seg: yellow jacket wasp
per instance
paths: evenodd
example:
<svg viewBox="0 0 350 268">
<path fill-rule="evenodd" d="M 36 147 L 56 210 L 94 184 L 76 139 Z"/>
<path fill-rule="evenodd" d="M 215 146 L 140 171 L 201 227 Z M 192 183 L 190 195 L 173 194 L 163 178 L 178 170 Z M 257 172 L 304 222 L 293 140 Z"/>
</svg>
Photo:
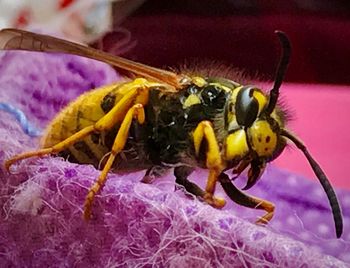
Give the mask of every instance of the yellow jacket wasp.
<svg viewBox="0 0 350 268">
<path fill-rule="evenodd" d="M 177 184 L 181 185 L 190 193 L 195 195 L 214 207 L 221 208 L 225 205 L 225 200 L 214 195 L 216 183 L 219 182 L 230 199 L 241 205 L 267 211 L 257 222 L 266 224 L 274 216 L 274 205 L 270 202 L 247 194 L 235 187 L 225 171 L 232 169 L 236 176 L 248 168 L 248 181 L 243 190 L 251 189 L 261 176 L 267 163 L 272 161 L 282 153 L 289 139 L 302 151 L 325 190 L 332 209 L 337 237 L 341 236 L 343 227 L 341 210 L 334 191 L 325 174 L 301 141 L 285 128 L 286 114 L 278 105 L 279 90 L 289 63 L 291 47 L 287 36 L 282 32 L 276 32 L 283 50 L 272 90 L 267 94 L 253 85 L 243 85 L 230 79 L 202 74 L 178 73 L 155 68 L 138 63 L 97 50 L 53 37 L 15 29 L 2 29 L 0 33 L 0 48 L 4 50 L 23 50 L 73 54 L 98 60 L 129 72 L 137 78 L 96 89 L 82 95 L 61 111 L 48 127 L 42 139 L 42 149 L 17 155 L 6 161 L 5 166 L 9 171 L 11 165 L 22 159 L 50 154 L 59 154 L 74 162 L 91 164 L 102 169 L 100 175 L 88 192 L 84 206 L 84 219 L 90 219 L 94 197 L 104 186 L 109 170 L 122 171 L 147 169 L 145 179 L 156 177 L 172 165 Z M 202 189 L 187 178 L 196 166 L 209 169 L 206 187 Z"/>
</svg>

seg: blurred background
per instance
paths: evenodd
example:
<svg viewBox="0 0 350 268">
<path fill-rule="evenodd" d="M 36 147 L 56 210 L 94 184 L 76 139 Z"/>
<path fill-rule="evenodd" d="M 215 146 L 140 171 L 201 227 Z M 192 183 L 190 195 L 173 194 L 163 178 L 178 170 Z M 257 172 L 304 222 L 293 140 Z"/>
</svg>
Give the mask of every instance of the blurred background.
<svg viewBox="0 0 350 268">
<path fill-rule="evenodd" d="M 319 162 L 335 186 L 350 188 L 350 180 L 347 172 L 350 156 L 349 122 L 350 104 L 350 2 L 345 0 L 297 0 L 293 1 L 215 0 L 180 0 L 174 1 L 152 0 L 126 0 L 122 1 L 94 0 L 52 0 L 43 2 L 38 0 L 2 0 L 0 4 L 0 27 L 17 27 L 61 34 L 69 39 L 90 44 L 101 49 L 156 67 L 178 66 L 187 61 L 214 60 L 243 69 L 248 76 L 259 77 L 264 81 L 272 81 L 280 53 L 279 43 L 274 33 L 276 29 L 286 32 L 292 43 L 292 58 L 282 90 L 283 99 L 294 120 L 288 125 L 305 143 L 314 156 Z M 314 176 L 305 158 L 295 149 L 290 148 L 274 163 L 278 166 L 314 180 Z"/>
<path fill-rule="evenodd" d="M 130 52 L 140 61 L 157 66 L 174 66 L 185 59 L 202 58 L 217 60 L 243 68 L 253 75 L 258 73 L 270 79 L 274 73 L 279 54 L 279 47 L 274 31 L 278 29 L 285 31 L 291 40 L 293 47 L 293 58 L 286 78 L 288 82 L 349 84 L 350 80 L 349 70 L 350 64 L 350 2 L 342 0 L 257 1 L 249 0 L 242 1 L 224 0 L 203 0 L 199 1 L 187 0 L 168 1 L 156 0 L 148 0 L 131 16 L 121 25 L 130 31 L 139 44 Z"/>
</svg>

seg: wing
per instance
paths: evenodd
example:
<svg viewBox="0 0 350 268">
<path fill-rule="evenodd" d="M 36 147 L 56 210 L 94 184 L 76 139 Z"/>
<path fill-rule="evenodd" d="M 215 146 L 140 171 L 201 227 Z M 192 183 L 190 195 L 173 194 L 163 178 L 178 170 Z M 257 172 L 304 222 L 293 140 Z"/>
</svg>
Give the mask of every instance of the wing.
<svg viewBox="0 0 350 268">
<path fill-rule="evenodd" d="M 44 52 L 55 53 L 63 53 L 77 55 L 101 61 L 143 77 L 166 83 L 172 86 L 176 89 L 180 89 L 185 77 L 172 72 L 152 67 L 135 62 L 89 47 L 54 37 L 21 30 L 8 28 L 0 31 L 0 49 L 5 50 L 20 50 Z"/>
</svg>

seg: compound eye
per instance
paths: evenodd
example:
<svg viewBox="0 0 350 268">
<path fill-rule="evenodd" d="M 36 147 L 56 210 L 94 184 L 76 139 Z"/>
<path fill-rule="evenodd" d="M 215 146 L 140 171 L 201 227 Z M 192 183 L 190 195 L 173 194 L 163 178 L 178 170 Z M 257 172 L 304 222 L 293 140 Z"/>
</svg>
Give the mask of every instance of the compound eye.
<svg viewBox="0 0 350 268">
<path fill-rule="evenodd" d="M 235 105 L 236 118 L 239 125 L 246 127 L 250 127 L 257 118 L 259 111 L 259 104 L 258 100 L 254 97 L 254 88 L 250 86 L 245 86 L 247 87 L 244 87 L 239 91 Z"/>
</svg>

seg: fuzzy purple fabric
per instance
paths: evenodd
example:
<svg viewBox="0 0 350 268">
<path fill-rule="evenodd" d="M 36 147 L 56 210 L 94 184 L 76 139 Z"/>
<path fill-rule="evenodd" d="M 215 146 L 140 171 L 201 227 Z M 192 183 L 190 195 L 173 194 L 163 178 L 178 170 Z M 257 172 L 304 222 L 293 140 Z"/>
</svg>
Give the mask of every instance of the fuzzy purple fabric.
<svg viewBox="0 0 350 268">
<path fill-rule="evenodd" d="M 12 167 L 13 174 L 9 175 L 2 167 L 0 177 L 0 205 L 2 209 L 0 216 L 0 267 L 214 267 L 348 267 L 350 263 L 350 192 L 343 190 L 337 190 L 344 216 L 344 231 L 341 239 L 336 239 L 332 217 L 326 197 L 320 185 L 295 175 L 270 167 L 251 193 L 274 202 L 277 206 L 275 216 L 267 227 L 254 225 L 254 221 L 262 212 L 238 206 L 229 201 L 224 209 L 218 210 L 185 195 L 180 191 L 174 191 L 174 178 L 171 172 L 151 185 L 139 182 L 144 172 L 122 175 L 110 174 L 104 190 L 97 196 L 93 209 L 94 217 L 89 223 L 82 220 L 82 207 L 88 189 L 100 173 L 91 166 L 72 164 L 59 157 L 23 160 Z M 43 128 L 64 105 L 86 90 L 118 80 L 117 76 L 112 68 L 96 61 L 65 55 L 50 55 L 22 52 L 5 52 L 0 54 L 0 101 L 9 103 L 22 110 L 36 126 Z M 38 138 L 31 138 L 25 134 L 13 117 L 0 110 L 0 163 L 14 154 L 38 148 Z M 203 185 L 206 171 L 198 170 L 190 177 Z M 243 185 L 243 180 L 236 182 L 239 187 Z M 219 187 L 218 195 L 225 196 Z"/>
</svg>

